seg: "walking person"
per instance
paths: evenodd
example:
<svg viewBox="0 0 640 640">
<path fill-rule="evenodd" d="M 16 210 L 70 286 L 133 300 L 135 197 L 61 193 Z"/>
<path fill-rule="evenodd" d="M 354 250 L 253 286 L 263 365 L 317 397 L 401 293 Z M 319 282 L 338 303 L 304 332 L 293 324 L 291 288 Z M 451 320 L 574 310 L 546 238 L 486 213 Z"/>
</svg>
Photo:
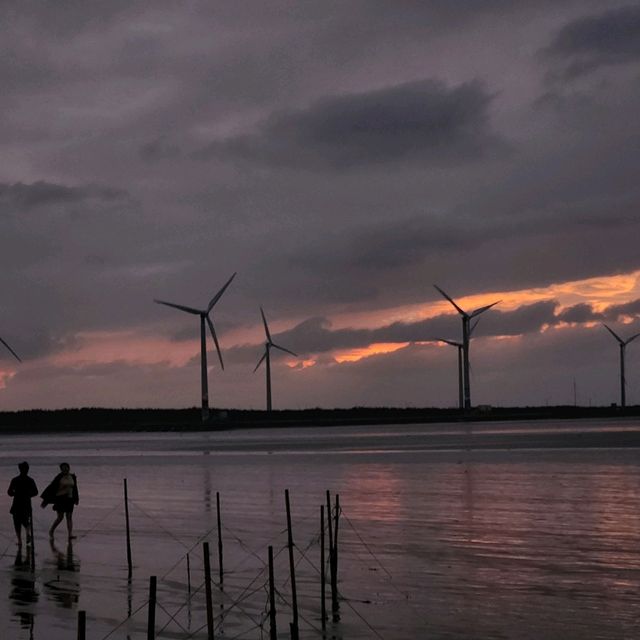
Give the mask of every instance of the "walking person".
<svg viewBox="0 0 640 640">
<path fill-rule="evenodd" d="M 17 465 L 21 474 L 11 480 L 7 491 L 8 495 L 13 497 L 10 513 L 12 514 L 17 540 L 18 546 L 22 547 L 22 527 L 26 532 L 26 538 L 27 544 L 31 543 L 30 525 L 32 515 L 31 498 L 38 495 L 38 490 L 35 481 L 28 475 L 29 469 L 29 465 L 25 460 Z"/>
<path fill-rule="evenodd" d="M 53 509 L 57 515 L 56 519 L 51 526 L 49 530 L 49 538 L 53 539 L 55 530 L 65 517 L 66 521 L 69 541 L 75 537 L 73 534 L 73 523 L 72 516 L 74 508 L 79 502 L 79 496 L 76 476 L 70 472 L 70 465 L 65 462 L 60 464 L 60 472 L 41 494 L 42 501 L 41 505 L 43 509 L 49 504 L 53 504 Z"/>
</svg>

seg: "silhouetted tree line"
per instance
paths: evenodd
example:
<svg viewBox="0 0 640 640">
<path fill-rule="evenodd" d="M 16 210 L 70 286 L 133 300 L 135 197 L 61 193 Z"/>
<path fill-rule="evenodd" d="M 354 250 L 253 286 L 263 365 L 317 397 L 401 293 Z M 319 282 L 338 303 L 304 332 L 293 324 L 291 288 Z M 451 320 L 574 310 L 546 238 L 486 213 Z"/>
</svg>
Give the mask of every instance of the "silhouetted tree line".
<svg viewBox="0 0 640 640">
<path fill-rule="evenodd" d="M 278 410 L 269 412 L 262 410 L 214 410 L 207 423 L 202 424 L 200 408 L 172 409 L 116 409 L 94 408 L 0 412 L 0 431 L 7 433 L 55 432 L 128 431 L 182 430 L 189 431 L 260 427 L 288 427 L 382 424 L 396 424 L 490 420 L 531 420 L 611 417 L 616 416 L 640 416 L 640 406 L 627 407 L 623 410 L 619 407 L 587 407 L 565 406 L 543 407 L 480 407 L 463 416 L 455 409 L 427 408 L 357 407 L 346 409 L 330 409 Z"/>
</svg>

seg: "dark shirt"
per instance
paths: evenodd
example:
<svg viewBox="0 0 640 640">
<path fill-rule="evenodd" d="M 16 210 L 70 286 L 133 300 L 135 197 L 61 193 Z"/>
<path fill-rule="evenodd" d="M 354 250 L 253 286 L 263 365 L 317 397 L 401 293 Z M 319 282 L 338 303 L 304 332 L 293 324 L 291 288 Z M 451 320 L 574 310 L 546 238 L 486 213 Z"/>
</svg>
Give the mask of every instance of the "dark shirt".
<svg viewBox="0 0 640 640">
<path fill-rule="evenodd" d="M 48 504 L 56 503 L 58 488 L 59 488 L 60 480 L 63 474 L 59 472 L 41 494 L 42 502 L 42 507 L 44 507 Z M 73 492 L 72 501 L 76 506 L 79 502 L 79 496 L 76 474 L 70 474 L 73 479 Z"/>
<path fill-rule="evenodd" d="M 14 498 L 11 506 L 10 513 L 25 512 L 31 512 L 31 498 L 39 494 L 35 481 L 27 475 L 21 475 L 14 477 L 11 481 L 7 493 Z"/>
</svg>

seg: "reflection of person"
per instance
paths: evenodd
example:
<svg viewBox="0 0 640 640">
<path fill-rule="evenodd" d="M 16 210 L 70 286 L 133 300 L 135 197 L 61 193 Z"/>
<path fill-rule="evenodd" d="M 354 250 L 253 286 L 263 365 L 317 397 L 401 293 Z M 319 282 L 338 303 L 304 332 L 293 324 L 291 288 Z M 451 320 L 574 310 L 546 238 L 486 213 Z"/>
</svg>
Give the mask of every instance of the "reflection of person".
<svg viewBox="0 0 640 640">
<path fill-rule="evenodd" d="M 58 570 L 66 570 L 74 572 L 78 570 L 78 563 L 76 563 L 73 553 L 73 545 L 70 539 L 67 544 L 66 553 L 59 550 L 55 545 L 53 538 L 50 538 L 50 547 L 56 559 Z"/>
<path fill-rule="evenodd" d="M 20 474 L 12 479 L 7 492 L 9 496 L 13 496 L 13 500 L 10 512 L 12 514 L 18 545 L 22 546 L 22 538 L 21 534 L 23 526 L 26 532 L 27 545 L 31 543 L 30 534 L 30 522 L 32 513 L 31 502 L 31 498 L 39 494 L 35 481 L 28 475 L 29 464 L 25 461 L 18 464 Z"/>
<path fill-rule="evenodd" d="M 53 555 L 54 578 L 47 580 L 48 575 L 52 570 L 50 561 L 43 566 L 42 583 L 49 598 L 58 605 L 66 609 L 74 607 L 79 602 L 80 582 L 75 574 L 79 569 L 79 565 L 73 554 L 72 540 L 68 541 L 66 553 L 59 550 L 55 545 L 54 539 L 50 537 L 50 545 Z"/>
<path fill-rule="evenodd" d="M 72 516 L 74 508 L 79 502 L 79 498 L 76 475 L 70 472 L 70 467 L 68 463 L 61 463 L 60 466 L 61 471 L 52 481 L 42 493 L 42 509 L 49 504 L 53 504 L 53 508 L 57 515 L 56 519 L 51 526 L 49 530 L 49 537 L 53 538 L 55 529 L 62 522 L 63 518 L 66 518 L 67 527 L 69 539 L 74 538 L 73 533 L 73 523 Z"/>
<path fill-rule="evenodd" d="M 30 630 L 29 637 L 33 639 L 34 615 L 34 606 L 38 601 L 38 592 L 35 587 L 34 573 L 30 570 L 28 553 L 23 557 L 22 552 L 22 548 L 19 548 L 14 563 L 14 569 L 11 581 L 11 589 L 9 593 L 9 597 L 15 617 L 18 619 L 22 628 Z"/>
</svg>

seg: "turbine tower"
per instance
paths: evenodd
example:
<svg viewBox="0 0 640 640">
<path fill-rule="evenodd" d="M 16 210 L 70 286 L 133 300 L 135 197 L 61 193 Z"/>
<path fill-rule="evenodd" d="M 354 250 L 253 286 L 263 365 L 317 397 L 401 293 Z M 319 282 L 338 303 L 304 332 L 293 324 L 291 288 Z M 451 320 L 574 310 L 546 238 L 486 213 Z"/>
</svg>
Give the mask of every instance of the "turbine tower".
<svg viewBox="0 0 640 640">
<path fill-rule="evenodd" d="M 619 345 L 620 355 L 620 403 L 622 408 L 625 408 L 626 404 L 626 391 L 625 368 L 625 354 L 626 346 L 640 335 L 640 333 L 636 333 L 626 340 L 624 340 L 617 335 L 610 327 L 603 323 L 603 325 L 612 335 L 617 341 Z"/>
<path fill-rule="evenodd" d="M 209 415 L 208 380 L 206 344 L 206 338 L 205 321 L 208 326 L 216 348 L 222 369 L 224 370 L 224 366 L 222 357 L 213 322 L 210 316 L 212 310 L 234 278 L 236 273 L 233 274 L 220 290 L 212 297 L 206 309 L 202 310 L 156 299 L 153 301 L 200 317 L 201 366 L 202 410 L 202 422 L 208 421 Z"/>
<path fill-rule="evenodd" d="M 462 345 L 463 367 L 463 380 L 464 406 L 465 410 L 471 410 L 471 403 L 469 365 L 469 348 L 471 336 L 473 329 L 470 325 L 472 319 L 483 313 L 500 302 L 500 301 L 479 308 L 469 313 L 465 311 L 444 291 L 436 285 L 434 285 L 437 291 L 453 305 L 460 315 L 462 320 Z"/>
<path fill-rule="evenodd" d="M 266 361 L 266 398 L 267 410 L 269 413 L 272 409 L 271 382 L 270 351 L 272 347 L 297 357 L 297 354 L 281 346 L 274 343 L 271 336 L 263 309 L 260 307 L 261 316 L 263 321 L 266 339 L 264 353 L 258 362 L 254 370 L 254 374 L 265 359 Z"/>
<path fill-rule="evenodd" d="M 459 408 L 462 411 L 464 407 L 464 396 L 463 373 L 463 343 L 442 338 L 436 338 L 437 341 L 442 342 L 457 348 L 458 362 L 458 374 Z"/>
<path fill-rule="evenodd" d="M 9 345 L 5 340 L 0 337 L 0 343 L 2 343 L 11 354 L 20 362 L 23 362 L 20 358 L 16 353 Z"/>
</svg>

